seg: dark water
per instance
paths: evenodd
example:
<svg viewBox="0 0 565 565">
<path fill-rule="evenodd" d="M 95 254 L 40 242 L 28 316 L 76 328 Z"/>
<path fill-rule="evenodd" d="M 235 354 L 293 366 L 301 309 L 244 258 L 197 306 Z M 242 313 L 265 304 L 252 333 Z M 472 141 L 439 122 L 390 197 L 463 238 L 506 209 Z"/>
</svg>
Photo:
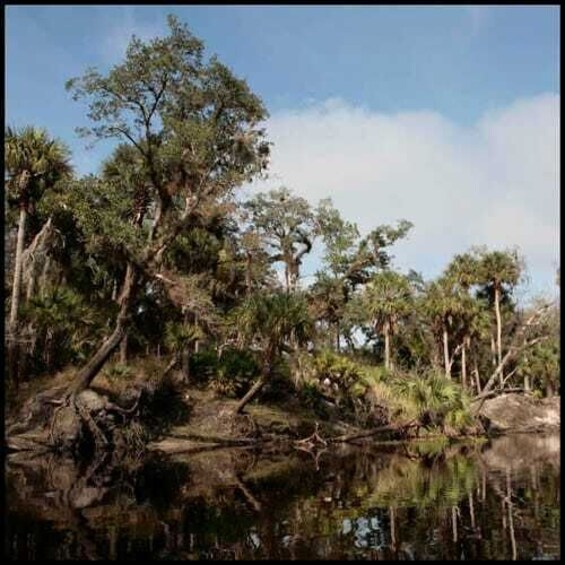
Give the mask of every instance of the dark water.
<svg viewBox="0 0 565 565">
<path fill-rule="evenodd" d="M 5 550 L 9 559 L 325 559 L 344 558 L 367 559 L 558 559 L 560 555 L 560 445 L 558 436 L 506 436 L 482 445 L 415 443 L 399 445 L 331 449 L 317 455 L 295 451 L 285 454 L 254 453 L 248 450 L 224 450 L 173 458 L 155 458 L 117 463 L 109 459 L 94 467 L 77 468 L 72 462 L 43 457 L 33 460 L 28 457 L 10 458 L 6 468 L 7 505 Z"/>
</svg>

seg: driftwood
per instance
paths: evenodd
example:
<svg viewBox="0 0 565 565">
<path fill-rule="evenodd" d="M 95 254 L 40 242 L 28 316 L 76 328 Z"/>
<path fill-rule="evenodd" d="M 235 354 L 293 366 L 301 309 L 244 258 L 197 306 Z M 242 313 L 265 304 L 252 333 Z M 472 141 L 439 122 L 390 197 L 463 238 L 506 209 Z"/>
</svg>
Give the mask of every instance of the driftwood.
<svg viewBox="0 0 565 565">
<path fill-rule="evenodd" d="M 328 442 L 322 438 L 319 434 L 319 425 L 317 421 L 315 424 L 315 431 L 311 435 L 304 439 L 295 441 L 294 443 L 297 448 L 309 450 L 317 445 L 327 446 Z"/>
<path fill-rule="evenodd" d="M 369 437 L 382 433 L 391 432 L 404 432 L 411 428 L 420 427 L 420 423 L 412 421 L 407 424 L 402 426 L 394 425 L 379 427 L 369 431 L 353 434 L 347 434 L 330 438 L 328 439 L 328 443 L 341 443 Z"/>
</svg>

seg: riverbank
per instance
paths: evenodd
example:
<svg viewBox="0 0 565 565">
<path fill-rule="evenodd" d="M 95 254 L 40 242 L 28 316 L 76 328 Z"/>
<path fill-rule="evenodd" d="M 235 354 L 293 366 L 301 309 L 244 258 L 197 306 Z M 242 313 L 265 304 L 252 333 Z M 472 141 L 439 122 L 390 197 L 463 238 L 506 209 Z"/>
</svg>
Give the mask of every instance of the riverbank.
<svg viewBox="0 0 565 565">
<path fill-rule="evenodd" d="M 324 396 L 322 403 L 313 403 L 298 390 L 287 390 L 279 383 L 273 388 L 265 387 L 265 394 L 246 406 L 244 413 L 237 413 L 238 398 L 219 392 L 207 382 L 187 385 L 178 372 L 166 372 L 164 364 L 140 362 L 126 370 L 114 365 L 99 376 L 95 385 L 78 395 L 74 406 L 62 403 L 63 392 L 72 382 L 72 369 L 21 389 L 13 404 L 8 402 L 7 446 L 10 451 L 47 451 L 53 449 L 84 454 L 84 443 L 90 443 L 89 451 L 110 448 L 126 452 L 155 451 L 165 453 L 192 452 L 234 446 L 270 446 L 273 450 L 285 445 L 314 451 L 331 443 L 384 441 L 426 437 L 463 437 L 516 432 L 531 432 L 560 429 L 560 399 L 537 399 L 529 395 L 507 394 L 481 401 L 471 421 L 465 410 L 464 397 L 455 412 L 442 412 L 442 404 L 435 408 L 431 399 L 418 404 L 413 399 L 420 389 L 408 387 L 404 395 L 391 396 L 391 389 L 378 381 L 366 389 L 363 415 L 352 412 L 350 398 Z M 432 385 L 456 391 L 456 386 L 449 381 L 414 381 L 428 395 Z M 463 416 L 463 423 L 457 429 L 448 424 L 445 414 Z"/>
</svg>

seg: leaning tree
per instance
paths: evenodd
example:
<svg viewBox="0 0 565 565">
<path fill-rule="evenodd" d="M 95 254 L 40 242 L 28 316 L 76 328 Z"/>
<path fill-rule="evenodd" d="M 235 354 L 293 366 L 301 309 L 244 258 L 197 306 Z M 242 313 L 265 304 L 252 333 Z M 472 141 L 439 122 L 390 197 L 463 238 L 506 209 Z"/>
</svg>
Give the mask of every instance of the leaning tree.
<svg viewBox="0 0 565 565">
<path fill-rule="evenodd" d="M 127 172 L 132 183 L 141 183 L 132 187 L 130 209 L 138 212 L 115 225 L 106 221 L 107 229 L 96 221 L 96 214 L 102 214 L 104 199 L 100 200 L 101 209 L 84 211 L 91 214 L 91 225 L 98 241 L 107 240 L 124 267 L 118 298 L 119 307 L 112 332 L 77 375 L 72 390 L 74 395 L 88 386 L 122 340 L 130 322 L 137 294 L 148 280 L 171 289 L 182 285 L 172 272 L 162 272 L 165 256 L 177 238 L 187 230 L 202 211 L 218 205 L 232 196 L 234 189 L 263 171 L 268 163 L 269 147 L 259 123 L 268 116 L 261 100 L 251 91 L 245 81 L 238 78 L 215 57 L 205 60 L 203 43 L 173 16 L 168 16 L 169 35 L 144 42 L 134 36 L 126 50 L 125 60 L 105 74 L 91 68 L 81 77 L 72 79 L 66 83 L 75 100 L 86 100 L 92 127 L 79 129 L 80 133 L 95 140 L 110 139 L 125 143 L 131 148 L 123 155 L 121 176 Z"/>
<path fill-rule="evenodd" d="M 246 405 L 254 398 L 271 378 L 276 360 L 285 351 L 291 351 L 293 346 L 306 343 L 311 337 L 313 332 L 313 324 L 308 312 L 307 303 L 304 296 L 300 292 L 293 293 L 274 291 L 263 291 L 250 296 L 242 304 L 232 311 L 231 322 L 236 341 L 240 346 L 251 347 L 260 351 L 262 369 L 259 378 L 239 402 L 235 409 L 235 413 L 241 413 Z"/>
</svg>

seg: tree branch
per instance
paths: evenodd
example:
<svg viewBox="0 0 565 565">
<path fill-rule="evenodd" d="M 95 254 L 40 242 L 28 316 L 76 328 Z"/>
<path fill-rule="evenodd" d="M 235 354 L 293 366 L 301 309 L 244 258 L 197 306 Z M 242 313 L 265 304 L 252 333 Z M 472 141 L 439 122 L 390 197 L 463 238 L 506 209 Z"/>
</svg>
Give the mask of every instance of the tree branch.
<svg viewBox="0 0 565 565">
<path fill-rule="evenodd" d="M 517 347 L 516 342 L 523 337 L 527 329 L 539 321 L 539 318 L 549 310 L 551 304 L 544 304 L 530 316 L 530 317 L 520 328 L 514 336 L 513 342 L 508 351 L 494 371 L 485 385 L 480 395 L 472 401 L 478 400 L 491 390 L 495 382 L 508 362 L 512 359 L 519 353 L 525 349 L 548 338 L 550 336 L 542 336 L 529 341 L 527 340 L 521 345 Z"/>
</svg>

